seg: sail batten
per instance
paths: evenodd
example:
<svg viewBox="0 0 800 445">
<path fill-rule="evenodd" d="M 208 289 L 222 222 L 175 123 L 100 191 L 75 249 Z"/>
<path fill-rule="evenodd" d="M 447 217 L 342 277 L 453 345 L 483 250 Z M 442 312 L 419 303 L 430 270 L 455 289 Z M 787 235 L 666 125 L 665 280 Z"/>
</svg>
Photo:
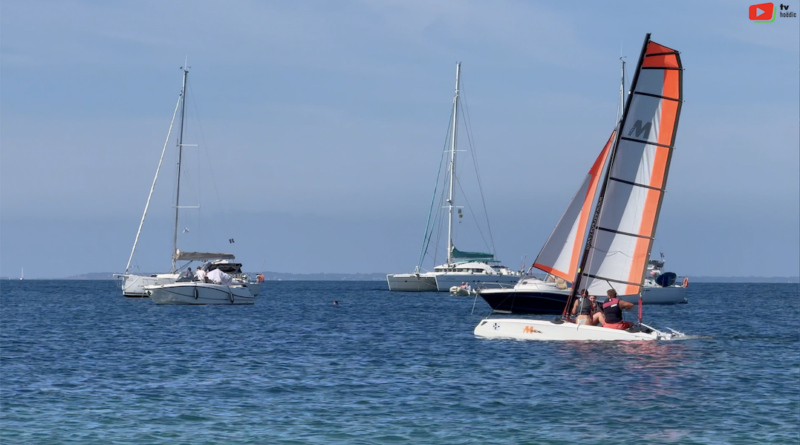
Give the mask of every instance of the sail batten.
<svg viewBox="0 0 800 445">
<path fill-rule="evenodd" d="M 664 195 L 682 101 L 682 67 L 679 52 L 649 40 L 648 35 L 635 73 L 631 91 L 620 126 L 620 136 L 615 144 L 607 174 L 607 181 L 602 198 L 596 228 L 586 255 L 588 260 L 579 278 L 582 284 L 592 295 L 601 295 L 612 286 L 620 295 L 639 294 L 651 250 L 658 218 Z"/>
</svg>

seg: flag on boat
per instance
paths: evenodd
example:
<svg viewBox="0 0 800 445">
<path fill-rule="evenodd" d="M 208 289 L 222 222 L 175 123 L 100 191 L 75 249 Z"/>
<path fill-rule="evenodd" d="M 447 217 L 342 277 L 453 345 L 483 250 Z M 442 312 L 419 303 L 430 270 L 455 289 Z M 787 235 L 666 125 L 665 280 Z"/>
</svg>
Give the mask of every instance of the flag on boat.
<svg viewBox="0 0 800 445">
<path fill-rule="evenodd" d="M 229 243 L 231 243 L 231 244 L 235 242 L 233 238 L 231 238 L 230 240 L 229 238 Z"/>
</svg>

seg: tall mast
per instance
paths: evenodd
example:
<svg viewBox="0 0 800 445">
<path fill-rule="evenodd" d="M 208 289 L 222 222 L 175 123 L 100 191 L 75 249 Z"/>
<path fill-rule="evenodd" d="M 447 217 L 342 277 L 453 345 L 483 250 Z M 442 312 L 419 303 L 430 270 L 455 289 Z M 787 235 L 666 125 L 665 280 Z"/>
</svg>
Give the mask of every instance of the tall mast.
<svg viewBox="0 0 800 445">
<path fill-rule="evenodd" d="M 452 242 L 454 198 L 454 189 L 456 153 L 457 131 L 457 124 L 460 77 L 460 61 L 456 68 L 456 78 L 455 91 L 453 103 L 453 119 L 452 126 L 451 149 L 449 188 L 449 195 L 447 200 L 448 204 L 448 240 L 447 263 L 448 265 L 452 263 L 453 240 Z"/>
<path fill-rule="evenodd" d="M 622 57 L 620 57 L 621 65 L 621 85 L 620 89 L 617 113 L 615 125 L 622 119 L 622 115 L 624 111 L 625 101 L 625 62 Z"/>
<path fill-rule="evenodd" d="M 175 218 L 172 255 L 172 266 L 171 271 L 175 272 L 176 266 L 177 244 L 179 210 L 180 186 L 182 151 L 182 141 L 184 129 L 185 108 L 186 96 L 186 89 L 188 73 L 188 65 L 180 68 L 183 72 L 183 82 L 181 94 L 181 103 L 180 126 L 179 135 L 177 143 L 178 150 L 177 163 L 177 172 L 175 202 Z"/>
<path fill-rule="evenodd" d="M 600 192 L 599 193 L 593 217 L 582 256 L 577 271 L 577 275 L 573 284 L 572 290 L 567 301 L 567 305 L 564 310 L 564 316 L 567 313 L 569 306 L 577 293 L 578 293 L 582 274 L 587 262 L 589 252 L 593 243 L 598 221 L 602 208 L 611 170 L 619 143 L 620 138 L 619 133 L 624 126 L 625 117 L 630 105 L 631 96 L 628 96 L 622 115 L 617 124 L 617 128 L 614 143 L 608 157 L 606 170 Z M 647 47 L 650 40 L 650 33 L 647 33 L 636 69 L 634 76 L 633 83 L 635 86 L 637 80 L 640 68 L 642 65 Z M 623 91 L 624 89 L 624 60 L 623 62 Z"/>
</svg>

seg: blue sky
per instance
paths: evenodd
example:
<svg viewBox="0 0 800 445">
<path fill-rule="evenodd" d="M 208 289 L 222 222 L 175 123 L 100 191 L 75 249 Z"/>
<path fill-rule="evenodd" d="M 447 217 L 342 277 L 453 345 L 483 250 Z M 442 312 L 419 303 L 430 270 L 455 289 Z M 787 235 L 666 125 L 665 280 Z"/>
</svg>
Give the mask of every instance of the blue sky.
<svg viewBox="0 0 800 445">
<path fill-rule="evenodd" d="M 796 276 L 800 267 L 800 134 L 798 18 L 778 18 L 771 24 L 750 23 L 747 2 L 581 2 L 459 1 L 161 2 L 27 1 L 0 3 L 0 276 L 49 277 L 124 269 L 180 88 L 180 68 L 187 56 L 190 64 L 189 128 L 184 142 L 201 145 L 188 151 L 185 204 L 201 204 L 201 211 L 184 212 L 180 245 L 186 249 L 233 251 L 248 269 L 287 272 L 405 272 L 416 265 L 451 106 L 456 61 L 461 61 L 464 93 L 498 258 L 514 268 L 536 256 L 612 129 L 616 112 L 620 54 L 627 56 L 630 75 L 645 36 L 682 52 L 685 100 L 654 251 L 666 254 L 668 268 L 682 275 Z M 134 263 L 144 271 L 162 271 L 169 267 L 174 166 L 173 136 Z M 457 244 L 461 250 L 482 250 L 485 245 L 472 230 L 459 231 Z M 789 10 L 800 12 L 795 0 Z"/>
</svg>

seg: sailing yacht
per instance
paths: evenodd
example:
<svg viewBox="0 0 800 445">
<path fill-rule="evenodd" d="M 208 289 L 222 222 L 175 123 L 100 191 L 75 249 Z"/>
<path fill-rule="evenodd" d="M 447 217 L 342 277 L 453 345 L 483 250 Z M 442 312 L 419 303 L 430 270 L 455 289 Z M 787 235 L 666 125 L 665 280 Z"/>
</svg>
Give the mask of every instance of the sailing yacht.
<svg viewBox="0 0 800 445">
<path fill-rule="evenodd" d="M 514 291 L 527 297 L 556 300 L 549 303 L 554 307 L 561 306 L 562 318 L 551 321 L 522 318 L 485 319 L 473 330 L 476 336 L 540 340 L 652 340 L 681 338 L 683 334 L 676 332 L 662 332 L 642 323 L 642 295 L 645 291 L 644 283 L 673 151 L 683 96 L 682 91 L 682 67 L 679 52 L 651 41 L 647 33 L 622 116 L 582 185 L 532 266 L 573 284 L 571 288 L 554 290 L 534 279 L 522 279 Z M 612 288 L 620 295 L 638 295 L 639 310 L 638 324 L 627 330 L 576 324 L 568 317 L 568 310 L 578 291 L 584 287 L 590 295 L 603 296 Z M 498 304 L 495 297 L 504 298 L 490 289 L 479 293 L 494 309 Z M 590 213 L 593 218 L 586 233 Z"/>
<path fill-rule="evenodd" d="M 20 280 L 24 280 L 24 267 L 22 267 L 21 273 Z"/>
<path fill-rule="evenodd" d="M 123 295 L 127 297 L 151 297 L 154 289 L 181 281 L 181 275 L 188 276 L 191 271 L 191 262 L 198 261 L 203 263 L 206 270 L 210 271 L 215 269 L 236 271 L 232 277 L 233 286 L 245 288 L 250 298 L 260 293 L 260 283 L 249 282 L 247 274 L 241 273 L 241 264 L 228 265 L 228 260 L 235 260 L 235 255 L 228 253 L 196 252 L 184 252 L 178 249 L 178 239 L 179 209 L 184 208 L 196 208 L 196 206 L 180 206 L 181 173 L 181 165 L 184 145 L 183 140 L 188 72 L 188 67 L 182 67 L 183 77 L 182 89 L 173 116 L 150 191 L 124 274 L 113 274 L 120 279 Z M 136 274 L 131 272 L 131 264 L 149 207 L 178 110 L 180 110 L 179 135 L 177 141 L 177 171 L 175 201 L 174 206 L 175 213 L 174 220 L 172 265 L 170 271 L 166 273 L 147 275 Z M 181 266 L 178 261 L 186 261 Z"/>
<path fill-rule="evenodd" d="M 468 282 L 473 289 L 507 286 L 517 282 L 522 274 L 500 264 L 492 253 L 459 251 L 453 243 L 454 216 L 463 217 L 462 209 L 455 205 L 455 191 L 457 178 L 455 172 L 457 157 L 458 120 L 460 100 L 460 63 L 457 62 L 455 92 L 453 102 L 451 128 L 447 186 L 448 193 L 445 207 L 448 211 L 447 258 L 445 263 L 434 267 L 433 272 L 421 272 L 421 264 L 425 256 L 432 232 L 430 228 L 430 214 L 419 262 L 414 273 L 386 275 L 389 291 L 416 292 L 449 292 L 452 287 Z"/>
</svg>

